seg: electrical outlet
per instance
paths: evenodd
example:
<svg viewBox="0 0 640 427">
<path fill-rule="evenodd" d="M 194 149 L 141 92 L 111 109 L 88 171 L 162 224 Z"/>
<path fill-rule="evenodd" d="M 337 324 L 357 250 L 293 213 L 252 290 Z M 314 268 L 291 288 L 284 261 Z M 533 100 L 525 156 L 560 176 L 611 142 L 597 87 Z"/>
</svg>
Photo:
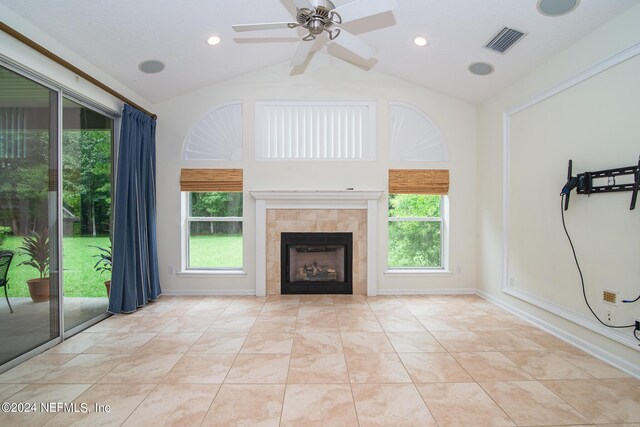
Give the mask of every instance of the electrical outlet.
<svg viewBox="0 0 640 427">
<path fill-rule="evenodd" d="M 510 288 L 514 288 L 515 284 L 515 280 L 512 276 L 509 280 L 509 286 Z"/>
<path fill-rule="evenodd" d="M 462 271 L 462 266 L 458 265 L 457 268 L 457 273 L 461 273 Z"/>
<path fill-rule="evenodd" d="M 175 270 L 174 266 L 170 265 L 169 268 L 169 274 L 173 275 L 174 273 L 175 275 Z"/>
<path fill-rule="evenodd" d="M 614 314 L 612 310 L 606 310 L 605 315 L 606 322 L 611 325 L 614 323 Z"/>
</svg>

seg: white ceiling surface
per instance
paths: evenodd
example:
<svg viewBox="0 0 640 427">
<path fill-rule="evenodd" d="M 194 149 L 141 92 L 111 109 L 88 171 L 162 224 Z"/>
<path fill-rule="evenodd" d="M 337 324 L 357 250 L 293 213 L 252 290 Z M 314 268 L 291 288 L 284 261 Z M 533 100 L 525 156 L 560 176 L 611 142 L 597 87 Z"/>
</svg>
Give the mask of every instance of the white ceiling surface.
<svg viewBox="0 0 640 427">
<path fill-rule="evenodd" d="M 4 4 L 64 45 L 154 103 L 257 69 L 290 60 L 298 46 L 295 37 L 300 30 L 259 31 L 254 33 L 234 33 L 231 24 L 292 21 L 293 0 L 120 0 L 98 1 L 76 0 L 0 0 Z M 535 0 L 399 0 L 395 11 L 345 24 L 345 28 L 380 49 L 374 61 L 366 65 L 373 70 L 388 74 L 472 103 L 484 101 L 535 67 L 633 5 L 639 4 L 639 0 L 582 0 L 576 11 L 561 17 L 545 17 L 537 12 Z M 481 47 L 504 25 L 529 33 L 504 56 Z M 145 75 L 138 70 L 138 63 L 149 59 L 157 59 L 166 63 L 166 71 L 155 75 Z M 480 77 L 466 71 L 469 64 L 477 61 L 491 62 L 496 70 L 491 76 Z M 204 39 L 211 34 L 220 34 L 224 42 L 216 47 L 207 46 Z M 430 41 L 425 49 L 412 44 L 414 35 L 425 35 Z M 337 7 L 353 0 L 334 0 Z M 345 54 L 336 45 L 330 52 Z M 250 38 L 253 42 L 237 42 L 243 38 Z"/>
</svg>

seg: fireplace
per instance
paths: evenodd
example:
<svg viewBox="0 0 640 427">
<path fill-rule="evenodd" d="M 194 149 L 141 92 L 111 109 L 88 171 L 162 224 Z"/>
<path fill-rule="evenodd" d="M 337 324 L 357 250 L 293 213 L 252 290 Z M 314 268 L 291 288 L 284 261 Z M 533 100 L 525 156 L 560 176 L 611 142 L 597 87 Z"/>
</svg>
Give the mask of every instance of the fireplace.
<svg viewBox="0 0 640 427">
<path fill-rule="evenodd" d="M 353 233 L 291 232 L 282 232 L 281 237 L 281 294 L 352 294 Z"/>
</svg>

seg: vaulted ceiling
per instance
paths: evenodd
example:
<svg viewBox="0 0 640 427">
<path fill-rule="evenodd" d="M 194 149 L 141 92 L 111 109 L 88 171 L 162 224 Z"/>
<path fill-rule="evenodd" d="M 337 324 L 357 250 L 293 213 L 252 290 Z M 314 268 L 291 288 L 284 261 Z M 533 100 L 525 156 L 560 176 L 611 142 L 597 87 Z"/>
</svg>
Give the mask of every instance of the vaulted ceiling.
<svg viewBox="0 0 640 427">
<path fill-rule="evenodd" d="M 302 29 L 291 29 L 238 33 L 232 31 L 231 24 L 292 21 L 295 8 L 294 0 L 120 0 L 98 1 L 76 0 L 0 0 L 5 5 L 61 43 L 152 102 L 158 102 L 245 73 L 290 60 L 296 50 Z M 356 63 L 360 68 L 385 73 L 472 103 L 484 101 L 535 67 L 630 7 L 639 4 L 638 0 L 582 0 L 572 13 L 556 17 L 544 16 L 537 11 L 537 0 L 398 0 L 398 9 L 345 24 L 344 28 L 380 50 L 372 61 L 362 62 L 327 40 L 325 36 L 316 44 L 320 54 L 330 53 Z M 505 25 L 528 34 L 504 55 L 489 50 L 483 47 Z M 137 68 L 141 62 L 150 59 L 161 60 L 167 68 L 159 74 L 144 74 Z M 479 61 L 490 62 L 496 70 L 489 76 L 475 76 L 468 71 L 468 64 Z M 222 37 L 222 43 L 214 47 L 206 45 L 205 38 L 214 34 Z M 418 47 L 411 42 L 416 35 L 423 35 L 430 41 L 426 47 Z M 337 7 L 354 0 L 333 0 Z M 293 80 L 301 70 L 295 70 L 290 76 Z"/>
</svg>

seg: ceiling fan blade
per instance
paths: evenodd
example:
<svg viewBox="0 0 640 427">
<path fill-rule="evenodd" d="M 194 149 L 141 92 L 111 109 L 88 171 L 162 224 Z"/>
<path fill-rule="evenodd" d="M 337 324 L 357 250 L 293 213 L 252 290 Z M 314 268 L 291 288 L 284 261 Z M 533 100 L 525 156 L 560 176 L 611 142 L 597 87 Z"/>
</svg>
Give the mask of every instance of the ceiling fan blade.
<svg viewBox="0 0 640 427">
<path fill-rule="evenodd" d="M 315 7 L 311 1 L 312 0 L 294 0 L 294 1 L 296 4 L 297 8 L 302 9 L 302 8 L 313 9 L 311 10 L 315 9 Z"/>
<path fill-rule="evenodd" d="M 256 31 L 261 30 L 284 29 L 288 29 L 290 24 L 291 23 L 285 22 L 279 22 L 275 23 L 268 23 L 246 24 L 240 24 L 232 25 L 232 28 L 237 32 Z"/>
<path fill-rule="evenodd" d="M 314 44 L 313 41 L 301 41 L 294 55 L 290 64 L 293 68 L 301 65 L 305 62 L 307 57 L 311 51 Z"/>
<path fill-rule="evenodd" d="M 363 41 L 354 35 L 348 32 L 343 29 L 342 28 L 339 36 L 332 41 L 337 44 L 350 51 L 356 55 L 366 60 L 370 59 L 377 53 L 378 49 Z"/>
<path fill-rule="evenodd" d="M 333 10 L 342 17 L 342 22 L 347 22 L 386 12 L 397 8 L 397 0 L 356 0 Z"/>
</svg>

